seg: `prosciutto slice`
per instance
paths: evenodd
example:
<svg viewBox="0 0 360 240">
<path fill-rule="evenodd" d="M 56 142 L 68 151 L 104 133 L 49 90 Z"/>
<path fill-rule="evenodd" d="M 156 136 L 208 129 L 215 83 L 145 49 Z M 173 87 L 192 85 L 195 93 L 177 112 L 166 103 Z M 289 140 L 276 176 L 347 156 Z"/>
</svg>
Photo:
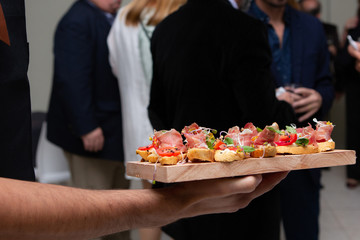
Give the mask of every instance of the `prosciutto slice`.
<svg viewBox="0 0 360 240">
<path fill-rule="evenodd" d="M 256 128 L 253 124 L 253 123 L 250 122 L 246 124 L 243 129 L 239 135 L 239 145 L 244 146 L 251 146 L 253 143 L 252 138 L 256 136 L 257 136 L 258 133 Z"/>
<path fill-rule="evenodd" d="M 154 134 L 159 143 L 159 148 L 166 147 L 173 147 L 178 149 L 182 152 L 186 152 L 187 148 L 184 146 L 182 137 L 180 133 L 174 129 L 169 130 L 171 131 L 154 131 Z"/>
<path fill-rule="evenodd" d="M 316 146 L 316 137 L 317 133 L 316 132 L 312 127 L 310 123 L 309 122 L 309 126 L 302 128 L 297 128 L 296 130 L 299 136 L 300 137 L 304 137 L 309 139 L 309 145 L 312 144 Z"/>
<path fill-rule="evenodd" d="M 263 145 L 264 143 L 268 143 L 274 146 L 275 146 L 274 140 L 275 142 L 279 134 L 275 132 L 268 129 L 268 127 L 272 127 L 275 130 L 279 130 L 277 123 L 273 123 L 271 126 L 267 126 L 259 133 L 258 134 L 256 139 L 254 143 L 254 145 Z"/>
<path fill-rule="evenodd" d="M 204 133 L 190 134 L 192 133 L 184 133 L 184 135 L 187 140 L 187 144 L 188 148 L 199 148 L 208 149 L 208 147 L 206 143 L 206 134 Z"/>
<path fill-rule="evenodd" d="M 228 130 L 228 134 L 224 137 L 226 138 L 228 137 L 232 139 L 234 143 L 234 146 L 239 146 L 241 145 L 240 140 L 240 128 L 237 126 L 235 126 L 233 127 Z"/>
<path fill-rule="evenodd" d="M 206 135 L 202 128 L 197 125 L 199 124 L 194 123 L 189 126 L 185 126 L 182 132 L 185 137 L 187 141 L 187 147 L 190 148 L 199 148 L 208 149 L 208 147 L 206 143 Z"/>
<path fill-rule="evenodd" d="M 327 141 L 331 139 L 331 134 L 333 130 L 334 126 L 335 125 L 329 124 L 328 125 L 326 121 L 318 121 L 316 127 L 316 142 L 323 142 Z"/>
</svg>

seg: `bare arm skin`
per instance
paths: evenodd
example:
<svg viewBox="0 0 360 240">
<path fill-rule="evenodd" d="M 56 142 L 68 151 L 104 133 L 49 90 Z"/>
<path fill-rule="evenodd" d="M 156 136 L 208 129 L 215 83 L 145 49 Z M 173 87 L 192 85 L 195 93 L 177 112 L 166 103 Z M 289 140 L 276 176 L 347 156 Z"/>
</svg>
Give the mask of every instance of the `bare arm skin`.
<svg viewBox="0 0 360 240">
<path fill-rule="evenodd" d="M 134 190 L 89 190 L 53 185 L 29 182 L 0 178 L 0 239 L 88 239 L 134 228 L 162 226 L 181 218 L 211 213 L 232 212 L 245 207 L 255 198 L 270 190 L 286 176 L 287 172 L 242 177 L 181 183 L 168 188 L 154 190 L 150 189 Z"/>
</svg>

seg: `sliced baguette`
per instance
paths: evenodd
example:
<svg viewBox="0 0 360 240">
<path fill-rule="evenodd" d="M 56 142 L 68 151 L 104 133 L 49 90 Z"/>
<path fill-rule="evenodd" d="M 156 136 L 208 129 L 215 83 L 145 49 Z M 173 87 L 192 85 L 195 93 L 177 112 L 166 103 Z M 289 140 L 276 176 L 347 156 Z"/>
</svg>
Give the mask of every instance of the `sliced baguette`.
<svg viewBox="0 0 360 240">
<path fill-rule="evenodd" d="M 150 148 L 152 149 L 145 150 L 141 150 L 137 149 L 136 152 L 136 154 L 140 155 L 145 161 L 149 161 L 148 156 L 154 153 L 155 152 L 154 148 Z"/>
<path fill-rule="evenodd" d="M 175 165 L 180 161 L 184 159 L 185 154 L 181 154 L 176 156 L 164 156 L 162 157 L 157 154 L 158 153 L 153 153 L 148 156 L 148 161 L 152 163 L 156 163 L 158 162 L 162 164 L 163 165 Z"/>
<path fill-rule="evenodd" d="M 278 155 L 279 154 L 298 154 L 296 155 L 305 154 L 317 153 L 319 152 L 319 148 L 313 145 L 309 145 L 305 146 L 278 146 L 276 147 Z"/>
<path fill-rule="evenodd" d="M 255 148 L 255 151 L 251 152 L 250 155 L 250 156 L 254 158 L 269 157 L 274 157 L 277 153 L 277 148 L 275 146 L 267 145 L 268 146 L 263 146 Z"/>
<path fill-rule="evenodd" d="M 214 162 L 214 157 L 215 151 L 210 149 L 192 148 L 193 149 L 189 149 L 187 153 L 187 156 L 190 161 L 205 161 Z"/>
<path fill-rule="evenodd" d="M 333 141 L 328 141 L 324 142 L 316 143 L 318 144 L 318 148 L 319 152 L 323 152 L 330 151 L 335 149 L 335 142 Z"/>
<path fill-rule="evenodd" d="M 227 149 L 223 150 L 217 150 L 216 149 L 214 158 L 216 162 L 231 162 L 237 160 L 242 160 L 246 157 L 245 156 L 243 152 L 237 152 Z"/>
</svg>

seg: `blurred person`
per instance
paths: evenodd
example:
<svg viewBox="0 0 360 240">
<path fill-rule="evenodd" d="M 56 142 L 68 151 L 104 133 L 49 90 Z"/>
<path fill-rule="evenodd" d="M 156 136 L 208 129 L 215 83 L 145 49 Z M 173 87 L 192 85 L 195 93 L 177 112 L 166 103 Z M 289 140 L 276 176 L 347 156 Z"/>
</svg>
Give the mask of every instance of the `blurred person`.
<svg viewBox="0 0 360 240">
<path fill-rule="evenodd" d="M 295 85 L 300 87 L 291 89 L 277 96 L 279 100 L 285 100 L 291 104 L 297 114 L 299 122 L 298 126 L 306 126 L 315 117 L 320 120 L 330 109 L 333 98 L 333 88 L 329 68 L 329 54 L 323 27 L 319 20 L 309 15 L 294 9 L 287 4 L 287 0 L 254 0 L 251 5 L 248 13 L 263 22 L 267 29 L 269 44 L 273 55 L 272 74 L 277 88 Z M 293 171 L 280 186 L 282 219 L 287 240 L 302 239 L 318 239 L 319 233 L 320 185 L 321 173 L 319 169 Z"/>
<path fill-rule="evenodd" d="M 178 9 L 186 0 L 134 0 L 126 6 L 119 10 L 107 39 L 110 57 L 109 57 L 112 70 L 118 80 L 120 92 L 122 108 L 122 114 L 123 138 L 125 162 L 138 160 L 139 158 L 134 151 L 139 147 L 149 145 L 149 137 L 153 135 L 153 129 L 149 120 L 147 111 L 147 107 L 149 103 L 151 79 L 152 79 L 152 59 L 150 49 L 150 40 L 156 25 L 168 15 Z M 144 229 L 140 231 L 141 239 L 160 239 L 160 229 Z M 151 184 L 146 179 L 143 183 L 144 188 L 151 188 Z"/>
<path fill-rule="evenodd" d="M 359 50 L 357 50 L 346 41 L 344 48 L 340 52 L 335 63 L 337 78 L 337 82 L 336 89 L 341 97 L 345 92 L 346 121 L 346 148 L 349 149 L 355 150 L 357 157 L 359 157 L 360 149 L 359 145 L 357 142 L 358 134 L 360 134 L 358 126 L 360 119 L 359 109 L 360 105 L 359 95 L 360 89 L 360 58 Z M 359 161 L 354 165 L 347 166 L 346 178 L 346 186 L 351 189 L 353 189 L 360 185 L 360 166 Z M 348 34 L 355 40 L 360 39 L 360 25 L 358 25 L 354 28 L 349 30 Z M 359 48 L 359 43 L 355 42 Z"/>
<path fill-rule="evenodd" d="M 121 107 L 118 84 L 109 64 L 109 55 L 106 40 L 117 11 L 120 6 L 121 0 L 77 0 L 65 14 L 60 21 L 55 32 L 54 49 L 54 70 L 53 83 L 47 119 L 47 136 L 50 141 L 63 149 L 68 162 L 71 173 L 73 186 L 82 188 L 95 189 L 124 189 L 129 188 L 129 180 L 125 179 L 125 172 L 123 152 Z M 115 235 L 103 239 L 130 239 L 130 232 L 123 232 Z"/>
<path fill-rule="evenodd" d="M 270 77 L 271 53 L 267 42 L 265 29 L 261 22 L 233 8 L 227 0 L 190 0 L 177 11 L 170 15 L 157 25 L 152 37 L 151 47 L 153 59 L 153 76 L 150 95 L 149 116 L 153 127 L 160 130 L 173 128 L 179 131 L 185 126 L 195 122 L 202 126 L 219 130 L 226 130 L 234 126 L 243 126 L 248 122 L 252 122 L 257 126 L 263 127 L 275 121 L 281 126 L 296 121 L 294 111 L 288 103 L 277 100 L 275 96 L 275 87 Z M 280 215 L 279 192 L 275 189 L 252 202 L 247 208 L 230 214 L 211 214 L 198 217 L 184 219 L 163 227 L 164 231 L 174 239 L 256 239 L 278 240 L 280 236 Z"/>
<path fill-rule="evenodd" d="M 32 162 L 31 123 L 31 111 L 29 81 L 27 75 L 29 56 L 27 39 L 26 34 L 25 13 L 24 0 L 0 0 L 0 104 L 0 110 L 1 114 L 0 123 L 1 128 L 0 133 L 1 138 L 0 143 L 1 158 L 0 177 L 5 177 L 23 180 L 35 180 L 34 171 Z"/>
<path fill-rule="evenodd" d="M 334 60 L 338 53 L 340 48 L 340 44 L 336 25 L 324 22 L 320 20 L 321 18 L 321 3 L 317 0 L 301 0 L 300 2 L 301 10 L 317 18 L 321 21 L 326 35 L 328 47 L 328 49 L 330 53 L 330 69 L 332 74 L 333 80 L 333 84 L 335 83 Z"/>
<path fill-rule="evenodd" d="M 347 42 L 347 35 L 348 35 L 350 30 L 355 28 L 358 26 L 359 22 L 360 10 L 359 6 L 360 4 L 360 0 L 358 0 L 357 3 L 358 7 L 355 16 L 348 18 L 344 26 L 343 32 L 341 36 L 341 39 L 340 44 L 341 48 L 345 48 L 345 46 Z"/>
</svg>

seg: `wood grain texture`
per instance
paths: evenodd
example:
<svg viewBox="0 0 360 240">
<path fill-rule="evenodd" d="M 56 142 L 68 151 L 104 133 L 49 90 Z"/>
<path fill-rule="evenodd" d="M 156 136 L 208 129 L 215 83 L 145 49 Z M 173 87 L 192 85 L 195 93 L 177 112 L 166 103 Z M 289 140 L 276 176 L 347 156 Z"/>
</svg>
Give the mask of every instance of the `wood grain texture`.
<svg viewBox="0 0 360 240">
<path fill-rule="evenodd" d="M 134 177 L 168 183 L 218 178 L 238 176 L 275 172 L 294 170 L 329 167 L 355 164 L 356 160 L 355 151 L 351 150 L 335 150 L 329 152 L 301 155 L 277 155 L 276 157 L 268 158 L 248 158 L 244 160 L 227 163 L 214 162 L 192 163 L 188 163 L 169 166 L 163 166 L 159 164 L 154 164 L 146 162 L 127 162 L 127 174 Z"/>
</svg>

